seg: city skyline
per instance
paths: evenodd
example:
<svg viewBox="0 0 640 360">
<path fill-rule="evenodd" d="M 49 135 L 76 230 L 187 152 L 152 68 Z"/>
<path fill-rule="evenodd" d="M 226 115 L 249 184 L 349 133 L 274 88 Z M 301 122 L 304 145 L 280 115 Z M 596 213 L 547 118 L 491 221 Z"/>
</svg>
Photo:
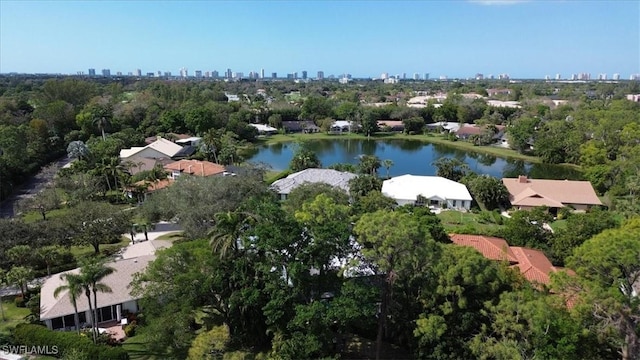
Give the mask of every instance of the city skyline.
<svg viewBox="0 0 640 360">
<path fill-rule="evenodd" d="M 191 76 L 198 70 L 204 72 L 217 70 L 222 77 L 229 68 L 245 73 L 266 71 L 266 79 L 274 72 L 283 77 L 290 73 L 308 71 L 309 78 L 315 78 L 318 71 L 338 77 L 347 72 L 357 78 L 379 78 L 383 72 L 392 76 L 406 74 L 408 78 L 429 73 L 432 78 L 473 78 L 475 74 L 494 75 L 509 74 L 511 78 L 554 79 L 558 73 L 568 80 L 574 74 L 591 73 L 596 80 L 600 74 L 619 74 L 622 80 L 640 72 L 640 1 L 533 1 L 499 0 L 420 2 L 179 2 L 48 2 L 3 0 L 0 4 L 0 73 L 52 73 L 73 74 L 93 68 L 100 74 L 102 69 L 110 69 L 113 76 L 119 71 L 124 75 L 142 69 L 142 74 L 171 72 L 173 76 L 182 68 L 188 68 Z"/>
</svg>

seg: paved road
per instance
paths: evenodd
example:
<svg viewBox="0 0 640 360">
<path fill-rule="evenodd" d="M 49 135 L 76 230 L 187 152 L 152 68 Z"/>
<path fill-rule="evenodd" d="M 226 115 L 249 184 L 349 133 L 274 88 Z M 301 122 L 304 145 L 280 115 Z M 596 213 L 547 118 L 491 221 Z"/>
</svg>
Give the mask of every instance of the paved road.
<svg viewBox="0 0 640 360">
<path fill-rule="evenodd" d="M 0 203 L 0 218 L 11 218 L 15 215 L 14 210 L 15 204 L 20 200 L 27 197 L 32 196 L 37 193 L 53 180 L 55 173 L 54 171 L 49 171 L 48 166 L 40 170 L 37 174 L 33 176 L 20 188 L 15 191 L 11 196 Z M 56 169 L 60 169 L 72 160 L 65 156 L 64 158 L 58 160 L 53 163 Z"/>
</svg>

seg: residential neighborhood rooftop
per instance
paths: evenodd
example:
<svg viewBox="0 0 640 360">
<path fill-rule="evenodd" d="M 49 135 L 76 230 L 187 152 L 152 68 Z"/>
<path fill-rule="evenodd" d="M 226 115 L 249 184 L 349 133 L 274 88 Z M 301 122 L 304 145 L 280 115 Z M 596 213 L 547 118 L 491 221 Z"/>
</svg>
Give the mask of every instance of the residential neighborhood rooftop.
<svg viewBox="0 0 640 360">
<path fill-rule="evenodd" d="M 193 160 L 180 160 L 168 164 L 164 166 L 164 169 L 168 171 L 178 171 L 182 174 L 187 174 L 199 176 L 211 176 L 215 175 L 222 174 L 226 171 L 225 167 L 221 165 L 207 161 Z"/>
<path fill-rule="evenodd" d="M 414 200 L 420 195 L 428 199 L 435 197 L 443 199 L 452 199 L 470 201 L 473 199 L 465 185 L 439 176 L 421 176 L 408 174 L 394 177 L 383 182 L 382 191 L 383 194 L 395 199 Z"/>
<path fill-rule="evenodd" d="M 356 175 L 348 172 L 343 172 L 331 169 L 310 168 L 291 174 L 285 178 L 275 181 L 271 186 L 280 194 L 289 194 L 294 189 L 305 183 L 323 183 L 340 188 L 348 192 L 349 190 L 349 181 L 357 176 Z"/>
<path fill-rule="evenodd" d="M 530 179 L 524 175 L 517 178 L 503 178 L 502 181 L 509 192 L 512 205 L 517 206 L 538 206 L 561 207 L 570 204 L 603 205 L 602 204 L 590 182 L 586 181 L 562 180 Z"/>
<path fill-rule="evenodd" d="M 101 282 L 110 287 L 113 292 L 105 293 L 101 293 L 99 299 L 99 306 L 102 307 L 124 303 L 136 299 L 129 293 L 131 292 L 130 285 L 135 274 L 144 270 L 150 261 L 156 258 L 154 255 L 147 255 L 133 258 L 119 260 L 107 263 L 106 265 L 115 269 L 115 272 L 105 277 Z M 59 277 L 67 273 L 79 274 L 80 269 L 75 269 L 69 271 L 53 275 L 46 280 L 42 286 L 40 291 L 41 301 L 41 310 L 40 319 L 45 320 L 68 315 L 74 313 L 74 308 L 70 299 L 70 295 L 68 291 L 61 291 L 56 299 L 53 295 L 56 289 L 67 283 Z M 87 300 L 85 296 L 79 296 L 76 301 L 79 312 L 87 311 L 89 307 Z"/>
</svg>

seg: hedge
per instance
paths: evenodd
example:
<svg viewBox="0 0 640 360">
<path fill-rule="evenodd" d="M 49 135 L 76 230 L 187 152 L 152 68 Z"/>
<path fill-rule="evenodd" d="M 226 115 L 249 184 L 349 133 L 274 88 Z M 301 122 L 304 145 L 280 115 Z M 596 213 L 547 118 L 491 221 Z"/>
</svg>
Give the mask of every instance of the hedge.
<svg viewBox="0 0 640 360">
<path fill-rule="evenodd" d="M 43 326 L 34 324 L 20 324 L 16 326 L 14 333 L 14 344 L 28 346 L 52 347 L 56 346 L 58 350 L 57 357 L 62 357 L 66 353 L 72 351 L 79 351 L 86 355 L 89 359 L 104 360 L 129 360 L 128 353 L 120 347 L 113 347 L 105 345 L 97 345 L 93 343 L 91 339 L 83 335 L 79 335 L 75 332 L 53 331 Z"/>
</svg>

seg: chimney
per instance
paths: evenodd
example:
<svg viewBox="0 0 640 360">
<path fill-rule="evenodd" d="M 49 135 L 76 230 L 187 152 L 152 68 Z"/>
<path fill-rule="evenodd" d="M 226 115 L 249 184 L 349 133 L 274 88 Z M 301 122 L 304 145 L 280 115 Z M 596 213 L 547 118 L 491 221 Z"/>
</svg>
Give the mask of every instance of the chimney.
<svg viewBox="0 0 640 360">
<path fill-rule="evenodd" d="M 519 176 L 518 177 L 518 183 L 527 183 L 528 181 L 528 179 L 526 175 L 521 175 Z"/>
</svg>

